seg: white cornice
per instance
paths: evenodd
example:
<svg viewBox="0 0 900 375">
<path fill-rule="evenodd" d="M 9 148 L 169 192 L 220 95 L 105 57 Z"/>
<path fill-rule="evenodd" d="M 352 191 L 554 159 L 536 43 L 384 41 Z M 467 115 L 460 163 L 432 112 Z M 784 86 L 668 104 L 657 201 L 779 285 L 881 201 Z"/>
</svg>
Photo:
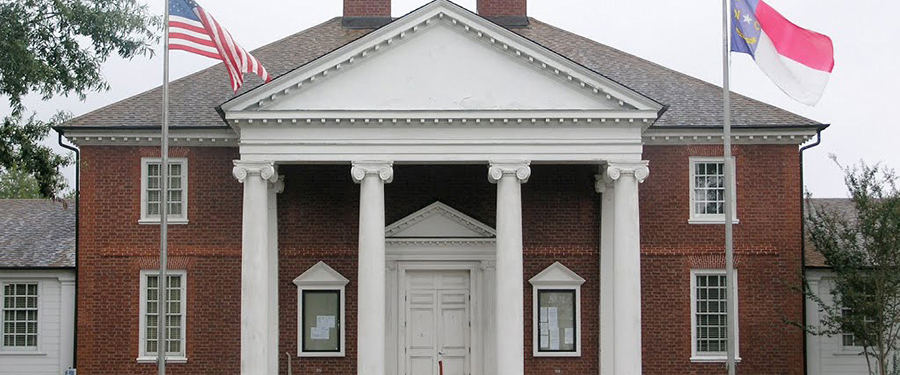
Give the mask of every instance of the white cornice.
<svg viewBox="0 0 900 375">
<path fill-rule="evenodd" d="M 738 144 L 801 144 L 807 142 L 816 135 L 817 129 L 809 127 L 801 127 L 769 128 L 762 127 L 749 129 L 732 128 L 732 142 Z M 675 129 L 667 129 L 661 127 L 647 129 L 641 136 L 645 145 L 673 145 L 696 144 L 721 144 L 724 138 L 721 129 L 705 128 L 687 129 L 683 128 Z"/>
<path fill-rule="evenodd" d="M 501 51 L 558 79 L 603 101 L 611 101 L 624 111 L 637 109 L 651 111 L 655 115 L 662 108 L 660 104 L 508 30 L 485 20 L 448 1 L 435 1 L 386 26 L 381 28 L 265 85 L 251 91 L 222 105 L 227 119 L 238 118 L 235 113 L 248 110 L 257 112 L 282 98 L 315 85 L 375 55 L 382 53 L 439 23 L 450 26 L 476 40 L 492 46 Z"/>
<path fill-rule="evenodd" d="M 160 146 L 161 135 L 159 130 L 141 129 L 125 129 L 121 128 L 105 129 L 89 128 L 91 129 L 65 129 L 65 136 L 68 140 L 78 146 Z M 170 128 L 169 137 L 171 146 L 198 146 L 221 147 L 238 147 L 239 139 L 234 130 L 229 128 L 205 129 L 186 129 Z"/>
<path fill-rule="evenodd" d="M 599 110 L 581 111 L 561 110 L 543 110 L 539 111 L 529 110 L 518 111 L 514 110 L 498 110 L 494 111 L 480 110 L 460 110 L 458 111 L 244 111 L 227 113 L 227 117 L 230 123 L 238 127 L 247 125 L 272 124 L 291 124 L 332 123 L 336 125 L 345 124 L 375 123 L 400 124 L 408 123 L 451 124 L 486 123 L 543 124 L 563 122 L 606 123 L 637 123 L 647 127 L 657 116 L 657 112 L 652 110 L 608 111 Z"/>
</svg>

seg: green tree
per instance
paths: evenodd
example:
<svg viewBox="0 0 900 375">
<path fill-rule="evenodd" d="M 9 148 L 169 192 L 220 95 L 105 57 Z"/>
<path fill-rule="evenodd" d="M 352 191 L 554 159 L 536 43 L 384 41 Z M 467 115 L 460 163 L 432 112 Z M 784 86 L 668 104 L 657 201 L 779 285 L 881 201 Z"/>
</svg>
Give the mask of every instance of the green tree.
<svg viewBox="0 0 900 375">
<path fill-rule="evenodd" d="M 14 170 L 0 170 L 0 199 L 38 199 L 43 197 L 40 191 L 38 182 L 34 177 L 27 173 L 12 169 Z"/>
<path fill-rule="evenodd" d="M 896 187 L 897 178 L 893 171 L 882 166 L 861 164 L 843 169 L 856 217 L 814 206 L 808 201 L 807 221 L 810 241 L 823 256 L 833 272 L 833 286 L 831 292 L 834 303 L 827 303 L 807 287 L 805 295 L 818 303 L 823 315 L 819 327 L 807 327 L 810 333 L 832 335 L 852 333 L 856 341 L 863 349 L 862 353 L 866 358 L 870 374 L 887 375 L 900 374 L 897 352 L 900 335 L 900 192 Z"/>
<path fill-rule="evenodd" d="M 25 110 L 22 100 L 27 94 L 36 93 L 46 100 L 56 95 L 76 94 L 83 99 L 88 91 L 107 90 L 109 86 L 102 76 L 101 64 L 114 54 L 128 59 L 139 55 L 152 56 L 152 47 L 158 40 L 160 18 L 150 14 L 148 8 L 136 0 L 0 0 L 0 95 L 8 98 L 12 112 L 4 116 L 0 128 L 0 168 L 17 169 L 30 173 L 37 179 L 42 195 L 48 197 L 57 195 L 65 185 L 57 169 L 71 163 L 71 158 L 59 156 L 37 143 L 49 133 L 50 128 L 64 118 L 58 115 L 49 121 L 38 121 L 33 117 L 22 117 Z"/>
</svg>

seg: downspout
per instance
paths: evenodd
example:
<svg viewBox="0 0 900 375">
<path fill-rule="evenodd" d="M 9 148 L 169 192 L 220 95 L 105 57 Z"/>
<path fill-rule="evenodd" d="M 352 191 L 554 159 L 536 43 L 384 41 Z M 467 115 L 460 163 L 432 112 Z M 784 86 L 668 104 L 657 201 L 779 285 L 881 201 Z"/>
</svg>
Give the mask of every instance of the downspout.
<svg viewBox="0 0 900 375">
<path fill-rule="evenodd" d="M 821 142 L 821 133 L 823 129 L 817 129 L 815 142 L 809 145 L 800 148 L 800 189 L 801 194 L 800 199 L 801 219 L 800 223 L 801 229 L 801 275 L 805 276 L 806 260 L 806 245 L 804 207 L 804 179 L 803 152 L 808 149 L 818 146 Z M 803 364 L 804 374 L 809 375 L 808 367 L 807 344 L 807 334 L 805 328 L 807 325 L 807 317 L 806 298 L 803 294 L 801 309 L 802 319 L 802 324 L 804 328 L 804 332 L 802 338 Z"/>
<path fill-rule="evenodd" d="M 75 303 L 74 320 L 75 324 L 73 328 L 73 362 L 72 367 L 77 369 L 78 326 L 78 297 L 80 292 L 79 285 L 79 247 L 80 217 L 79 213 L 80 209 L 80 149 L 63 143 L 63 131 L 57 128 L 58 138 L 58 144 L 64 148 L 74 152 L 76 156 L 75 171 L 75 290 L 74 305 Z"/>
</svg>

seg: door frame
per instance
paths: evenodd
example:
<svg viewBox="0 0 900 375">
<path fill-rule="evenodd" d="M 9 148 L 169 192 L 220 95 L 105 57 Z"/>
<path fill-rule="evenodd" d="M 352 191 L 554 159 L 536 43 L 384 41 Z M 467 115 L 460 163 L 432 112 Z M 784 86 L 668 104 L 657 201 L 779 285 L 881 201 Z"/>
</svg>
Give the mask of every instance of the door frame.
<svg viewBox="0 0 900 375">
<path fill-rule="evenodd" d="M 398 260 L 391 262 L 395 267 L 389 267 L 389 271 L 393 268 L 395 274 L 388 276 L 388 284 L 393 284 L 388 291 L 389 299 L 387 347 L 394 349 L 393 364 L 388 365 L 389 369 L 396 369 L 396 374 L 406 374 L 405 366 L 406 362 L 405 342 L 406 336 L 405 316 L 406 302 L 404 297 L 407 293 L 406 280 L 408 271 L 469 271 L 469 293 L 471 300 L 469 306 L 469 318 L 472 323 L 470 327 L 470 346 L 471 350 L 469 357 L 471 375 L 481 375 L 486 373 L 484 364 L 485 352 L 489 338 L 493 338 L 493 317 L 485 304 L 485 292 L 488 287 L 493 288 L 493 279 L 489 280 L 491 285 L 486 282 L 486 273 L 493 270 L 493 261 L 482 260 L 462 261 L 455 260 L 441 261 L 434 260 L 422 261 L 403 261 Z"/>
</svg>

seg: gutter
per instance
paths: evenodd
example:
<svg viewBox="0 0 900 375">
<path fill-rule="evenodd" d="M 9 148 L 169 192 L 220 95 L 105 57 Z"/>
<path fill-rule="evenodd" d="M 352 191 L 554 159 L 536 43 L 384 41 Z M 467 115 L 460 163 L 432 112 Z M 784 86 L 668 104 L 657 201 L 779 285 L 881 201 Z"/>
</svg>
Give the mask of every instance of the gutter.
<svg viewBox="0 0 900 375">
<path fill-rule="evenodd" d="M 40 267 L 30 266 L 20 267 L 13 266 L 9 267 L 0 267 L 0 270 L 5 271 L 57 271 L 76 270 L 77 273 L 77 267 L 62 267 L 58 266 L 48 267 Z"/>
<path fill-rule="evenodd" d="M 75 307 L 74 316 L 75 325 L 73 328 L 73 361 L 72 368 L 77 368 L 78 329 L 78 317 L 79 305 L 78 303 L 80 290 L 79 285 L 79 259 L 80 209 L 80 149 L 63 143 L 64 130 L 60 128 L 56 128 L 58 135 L 58 144 L 62 147 L 74 152 L 76 156 L 75 171 L 75 268 L 75 292 L 74 303 Z"/>
<path fill-rule="evenodd" d="M 799 151 L 800 155 L 800 181 L 801 193 L 800 200 L 801 218 L 800 222 L 801 230 L 801 275 L 805 278 L 806 262 L 806 245 L 804 209 L 804 179 L 803 156 L 803 152 L 808 149 L 818 146 L 821 142 L 821 132 L 828 126 L 826 125 L 818 129 L 816 135 L 816 141 L 812 144 L 801 147 Z M 808 345 L 807 334 L 804 330 L 802 341 L 803 359 L 803 373 L 809 375 L 807 349 Z M 806 298 L 804 294 L 802 301 L 801 311 L 802 315 L 802 323 L 804 328 L 807 326 L 807 317 Z"/>
</svg>

